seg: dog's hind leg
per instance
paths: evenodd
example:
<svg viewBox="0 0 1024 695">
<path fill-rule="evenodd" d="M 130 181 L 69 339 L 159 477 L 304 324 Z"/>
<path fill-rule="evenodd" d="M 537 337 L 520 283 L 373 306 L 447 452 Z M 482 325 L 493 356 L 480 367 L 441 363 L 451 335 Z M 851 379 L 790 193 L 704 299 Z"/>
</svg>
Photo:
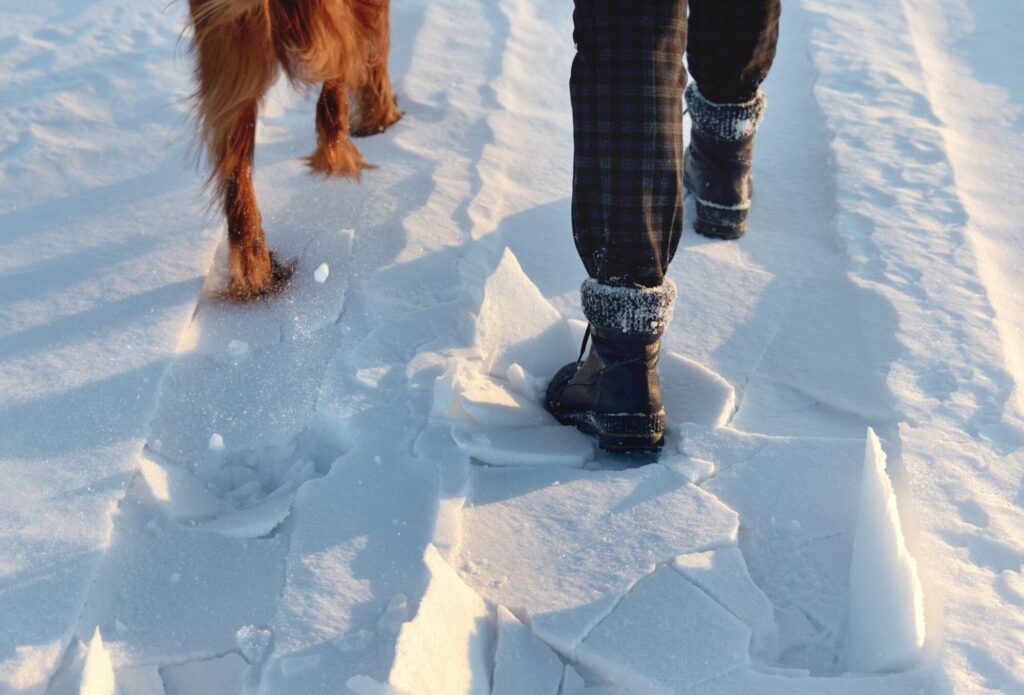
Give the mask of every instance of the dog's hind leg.
<svg viewBox="0 0 1024 695">
<path fill-rule="evenodd" d="M 360 180 L 362 169 L 372 169 L 349 138 L 349 124 L 350 114 L 349 91 L 341 82 L 325 82 L 317 106 L 316 122 L 317 138 L 317 148 L 306 160 L 313 172 L 327 176 L 344 176 Z"/>
<path fill-rule="evenodd" d="M 360 5 L 362 11 L 360 19 L 367 35 L 370 50 L 365 79 L 356 94 L 357 108 L 357 117 L 351 134 L 358 137 L 373 135 L 382 132 L 399 120 L 403 113 L 398 109 L 388 72 L 388 57 L 390 45 L 389 0 L 379 3 L 368 3 Z"/>
<path fill-rule="evenodd" d="M 253 101 L 241 106 L 228 123 L 224 150 L 217 153 L 216 171 L 218 188 L 223 192 L 228 231 L 229 247 L 230 284 L 226 292 L 228 296 L 241 299 L 253 298 L 274 292 L 285 284 L 294 270 L 294 264 L 280 265 L 267 247 L 252 179 L 252 171 L 258 103 Z"/>
<path fill-rule="evenodd" d="M 209 181 L 222 202 L 228 226 L 230 283 L 225 295 L 245 300 L 267 294 L 282 286 L 292 270 L 276 263 L 266 244 L 252 180 L 252 174 L 258 102 L 273 82 L 277 72 L 277 60 L 272 43 L 269 18 L 262 6 L 254 3 L 227 3 L 216 0 L 189 0 L 194 32 L 193 46 L 197 84 L 196 99 L 200 130 L 199 135 L 212 168 Z"/>
</svg>

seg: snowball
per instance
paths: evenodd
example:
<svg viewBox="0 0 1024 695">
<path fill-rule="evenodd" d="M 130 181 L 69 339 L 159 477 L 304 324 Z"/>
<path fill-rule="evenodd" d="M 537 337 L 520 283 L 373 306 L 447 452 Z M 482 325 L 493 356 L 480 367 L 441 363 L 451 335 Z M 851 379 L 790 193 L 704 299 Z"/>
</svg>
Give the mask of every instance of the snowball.
<svg viewBox="0 0 1024 695">
<path fill-rule="evenodd" d="M 321 284 L 325 283 L 329 276 L 330 272 L 329 266 L 326 262 L 318 266 L 314 273 L 314 278 L 317 283 Z"/>
<path fill-rule="evenodd" d="M 223 452 L 225 449 L 225 443 L 223 437 L 217 433 L 213 433 L 210 437 L 208 443 L 208 450 L 215 452 Z"/>
<path fill-rule="evenodd" d="M 907 552 L 894 491 L 886 471 L 886 456 L 874 431 L 869 428 L 860 493 L 860 499 L 850 575 L 849 621 L 845 642 L 846 667 L 853 672 L 883 672 L 907 670 L 919 660 L 925 639 L 925 623 L 922 591 L 915 560 Z"/>
</svg>

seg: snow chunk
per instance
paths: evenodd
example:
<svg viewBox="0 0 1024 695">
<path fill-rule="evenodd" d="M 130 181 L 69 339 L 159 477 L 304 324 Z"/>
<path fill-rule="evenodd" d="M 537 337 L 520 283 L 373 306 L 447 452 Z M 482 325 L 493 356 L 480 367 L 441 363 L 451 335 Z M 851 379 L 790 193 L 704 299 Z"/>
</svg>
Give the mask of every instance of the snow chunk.
<svg viewBox="0 0 1024 695">
<path fill-rule="evenodd" d="M 248 625 L 237 630 L 235 634 L 235 641 L 244 658 L 251 663 L 262 661 L 270 646 L 272 639 L 272 633 L 269 629 L 261 628 L 252 625 Z"/>
<path fill-rule="evenodd" d="M 511 427 L 453 428 L 452 438 L 464 453 L 487 464 L 498 466 L 560 465 L 578 468 L 595 457 L 594 445 L 592 440 L 574 428 L 555 426 L 535 426 L 531 427 Z"/>
<path fill-rule="evenodd" d="M 744 558 L 739 548 L 730 547 L 711 551 L 680 556 L 674 561 L 674 567 L 688 579 L 707 593 L 751 629 L 753 650 L 769 662 L 775 655 L 779 630 L 775 618 L 773 605 L 751 578 Z"/>
<path fill-rule="evenodd" d="M 749 665 L 750 629 L 723 608 L 703 591 L 669 567 L 662 567 L 636 585 L 576 650 L 580 662 L 602 678 L 635 693 L 671 693 L 680 692 L 734 669 Z"/>
<path fill-rule="evenodd" d="M 848 670 L 855 672 L 882 672 L 906 670 L 913 666 L 920 657 L 925 637 L 923 595 L 916 562 L 907 551 L 900 521 L 896 498 L 886 471 L 886 456 L 874 431 L 869 428 L 868 432 L 850 576 L 850 601 L 849 620 L 845 643 L 845 652 Z"/>
<path fill-rule="evenodd" d="M 232 653 L 218 658 L 165 667 L 160 671 L 166 687 L 166 695 L 224 695 L 241 693 L 244 686 L 248 665 L 240 655 Z"/>
<path fill-rule="evenodd" d="M 495 376 L 504 375 L 512 364 L 518 364 L 531 374 L 552 374 L 572 358 L 574 348 L 569 327 L 555 308 L 551 306 L 525 273 L 511 250 L 506 249 L 497 268 L 487 281 L 484 288 L 484 297 L 476 322 L 476 334 L 474 344 L 487 359 L 487 371 Z"/>
<path fill-rule="evenodd" d="M 495 661 L 493 695 L 558 695 L 564 668 L 562 662 L 552 650 L 540 640 L 509 611 L 502 606 L 498 606 L 498 637 Z"/>
<path fill-rule="evenodd" d="M 393 596 L 384 612 L 378 621 L 378 628 L 392 634 L 397 635 L 400 631 L 402 625 L 408 618 L 408 599 L 404 594 L 398 593 Z"/>
<path fill-rule="evenodd" d="M 487 599 L 512 608 L 529 619 L 534 632 L 559 652 L 571 655 L 577 644 L 635 582 L 675 556 L 736 543 L 737 518 L 734 512 L 666 468 L 652 465 L 638 469 L 588 472 L 553 466 L 518 468 L 473 467 L 471 491 L 462 515 L 462 540 L 456 563 L 467 583 Z"/>
<path fill-rule="evenodd" d="M 666 415 L 671 423 L 682 422 L 721 427 L 728 423 L 736 408 L 736 397 L 734 388 L 717 373 L 692 360 L 675 353 L 669 352 L 662 357 L 660 370 Z"/>
<path fill-rule="evenodd" d="M 328 263 L 324 262 L 319 265 L 314 272 L 314 279 L 319 284 L 324 284 L 330 275 L 330 269 Z"/>
<path fill-rule="evenodd" d="M 230 507 L 209 492 L 204 484 L 189 471 L 177 466 L 161 464 L 144 455 L 140 458 L 139 467 L 142 477 L 154 499 L 168 519 L 178 522 L 194 521 L 211 518 L 230 510 Z"/>
<path fill-rule="evenodd" d="M 430 579 L 415 619 L 403 626 L 397 641 L 395 657 L 389 679 L 390 686 L 419 695 L 488 695 L 490 686 L 493 620 L 483 600 L 468 587 L 444 560 L 433 545 L 428 545 L 424 558 Z"/>
<path fill-rule="evenodd" d="M 249 350 L 249 344 L 243 341 L 232 339 L 228 345 L 227 350 L 228 355 L 233 358 L 238 359 L 248 354 Z"/>
<path fill-rule="evenodd" d="M 521 426 L 554 424 L 555 420 L 539 405 L 536 399 L 525 396 L 509 384 L 484 374 L 480 363 L 457 358 L 452 361 L 447 370 L 435 383 L 432 416 L 438 420 L 467 422 L 472 425 Z"/>
<path fill-rule="evenodd" d="M 79 695 L 118 695 L 119 691 L 110 657 L 104 646 L 99 627 L 96 627 L 88 648 L 88 652 L 83 670 Z"/>
</svg>

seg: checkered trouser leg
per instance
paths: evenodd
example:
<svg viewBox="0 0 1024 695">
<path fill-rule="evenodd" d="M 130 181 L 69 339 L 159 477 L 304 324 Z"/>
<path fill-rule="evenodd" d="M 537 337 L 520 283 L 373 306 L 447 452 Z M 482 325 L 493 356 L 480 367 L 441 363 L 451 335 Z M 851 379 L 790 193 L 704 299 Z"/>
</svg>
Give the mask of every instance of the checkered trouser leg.
<svg viewBox="0 0 1024 695">
<path fill-rule="evenodd" d="M 574 16 L 577 51 L 570 84 L 574 123 L 573 231 L 578 251 L 590 276 L 607 285 L 660 286 L 682 231 L 682 115 L 681 96 L 687 80 L 681 59 L 687 43 L 686 0 L 576 0 Z M 717 103 L 736 103 L 749 100 L 767 74 L 775 55 L 781 0 L 690 0 L 688 65 L 704 96 Z"/>
<path fill-rule="evenodd" d="M 604 284 L 653 287 L 661 284 L 682 232 L 682 93 L 687 79 L 681 60 L 685 46 L 686 0 L 577 0 L 574 15 L 577 50 L 570 83 L 575 143 L 572 212 L 575 243 L 589 275 Z"/>
<path fill-rule="evenodd" d="M 690 0 L 689 6 L 687 59 L 689 71 L 704 97 L 715 103 L 742 103 L 751 100 L 768 73 L 774 59 L 779 32 L 780 0 Z"/>
</svg>

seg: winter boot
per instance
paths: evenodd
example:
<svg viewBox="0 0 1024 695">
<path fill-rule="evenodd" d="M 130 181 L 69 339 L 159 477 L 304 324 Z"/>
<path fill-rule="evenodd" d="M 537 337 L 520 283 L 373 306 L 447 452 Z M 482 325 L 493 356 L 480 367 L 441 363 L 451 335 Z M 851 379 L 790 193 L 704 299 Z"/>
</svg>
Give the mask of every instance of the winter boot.
<svg viewBox="0 0 1024 695">
<path fill-rule="evenodd" d="M 597 436 L 602 449 L 618 452 L 658 451 L 663 442 L 665 418 L 657 366 L 659 359 L 661 337 L 670 321 L 676 296 L 676 286 L 667 278 L 660 287 L 638 289 L 601 284 L 589 278 L 581 288 L 583 311 L 590 324 L 584 341 L 579 360 L 564 367 L 555 376 L 547 389 L 547 409 L 564 425 L 573 425 L 583 431 Z M 591 350 L 584 360 L 587 338 L 591 338 Z"/>
<path fill-rule="evenodd" d="M 752 189 L 751 171 L 754 135 L 762 118 L 766 103 L 766 96 L 760 90 L 749 102 L 734 104 L 718 104 L 708 101 L 700 92 L 696 84 L 692 82 L 684 92 L 692 124 L 691 137 L 684 168 L 684 188 L 696 198 L 696 217 L 693 230 L 704 236 L 722 239 L 736 239 L 743 235 L 745 221 L 750 204 Z"/>
</svg>

